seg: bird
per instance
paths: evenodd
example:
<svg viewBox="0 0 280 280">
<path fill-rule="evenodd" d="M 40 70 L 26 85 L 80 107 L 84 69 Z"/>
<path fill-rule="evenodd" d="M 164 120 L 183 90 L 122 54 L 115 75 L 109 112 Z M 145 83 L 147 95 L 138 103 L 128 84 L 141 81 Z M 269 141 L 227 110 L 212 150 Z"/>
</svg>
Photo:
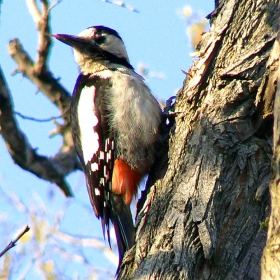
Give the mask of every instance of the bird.
<svg viewBox="0 0 280 280">
<path fill-rule="evenodd" d="M 96 216 L 101 219 L 103 235 L 111 248 L 110 233 L 110 222 L 114 228 L 118 247 L 119 257 L 118 273 L 124 254 L 135 244 L 135 229 L 130 208 L 131 201 L 136 196 L 141 181 L 148 173 L 155 160 L 159 129 L 162 118 L 162 109 L 146 84 L 142 76 L 136 73 L 130 62 L 124 43 L 118 32 L 106 26 L 98 25 L 87 28 L 78 35 L 58 34 L 51 35 L 56 39 L 72 47 L 74 52 L 74 58 L 79 67 L 80 73 L 76 81 L 71 100 L 70 119 L 72 134 L 76 150 L 85 174 L 87 188 L 91 204 Z"/>
</svg>

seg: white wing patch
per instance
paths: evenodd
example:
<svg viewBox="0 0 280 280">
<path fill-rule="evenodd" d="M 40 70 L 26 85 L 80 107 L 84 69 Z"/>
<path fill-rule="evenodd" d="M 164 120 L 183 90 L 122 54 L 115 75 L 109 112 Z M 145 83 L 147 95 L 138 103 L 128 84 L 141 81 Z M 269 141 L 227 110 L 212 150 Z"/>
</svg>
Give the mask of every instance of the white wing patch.
<svg viewBox="0 0 280 280">
<path fill-rule="evenodd" d="M 98 188 L 94 188 L 94 191 L 96 196 L 100 196 L 101 194 L 99 189 Z"/>
<path fill-rule="evenodd" d="M 91 171 L 95 172 L 96 171 L 99 169 L 98 163 L 95 162 L 91 164 Z"/>
<path fill-rule="evenodd" d="M 85 164 L 87 164 L 97 152 L 99 148 L 99 137 L 97 132 L 95 132 L 95 128 L 98 123 L 98 119 L 95 113 L 94 101 L 95 95 L 95 86 L 85 87 L 81 93 L 77 110 L 80 129 L 80 136 L 83 153 Z M 93 169 L 97 168 L 94 165 Z"/>
</svg>

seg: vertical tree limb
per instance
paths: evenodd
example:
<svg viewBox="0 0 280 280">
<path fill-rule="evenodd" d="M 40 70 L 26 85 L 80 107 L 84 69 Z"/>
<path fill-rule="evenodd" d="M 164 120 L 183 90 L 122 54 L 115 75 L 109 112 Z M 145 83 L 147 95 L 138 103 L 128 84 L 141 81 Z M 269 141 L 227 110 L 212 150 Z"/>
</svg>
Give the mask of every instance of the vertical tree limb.
<svg viewBox="0 0 280 280">
<path fill-rule="evenodd" d="M 273 147 L 274 151 L 272 164 L 273 168 L 273 178 L 270 186 L 271 204 L 271 208 L 272 208 L 268 226 L 268 233 L 266 246 L 264 250 L 262 261 L 262 279 L 266 280 L 270 280 L 279 279 L 280 275 L 280 132 L 280 78 L 280 65 L 279 61 L 280 53 L 280 33 L 279 31 L 277 40 L 275 44 L 275 59 L 278 60 L 278 71 L 276 71 L 278 80 L 277 90 L 275 98 L 274 113 L 274 136 Z"/>
</svg>

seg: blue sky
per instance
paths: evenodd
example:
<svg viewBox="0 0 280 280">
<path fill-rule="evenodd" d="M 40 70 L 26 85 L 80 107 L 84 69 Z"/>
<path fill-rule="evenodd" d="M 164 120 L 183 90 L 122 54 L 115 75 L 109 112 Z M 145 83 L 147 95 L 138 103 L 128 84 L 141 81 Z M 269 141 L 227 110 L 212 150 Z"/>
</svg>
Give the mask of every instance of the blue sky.
<svg viewBox="0 0 280 280">
<path fill-rule="evenodd" d="M 156 97 L 165 100 L 176 93 L 181 88 L 185 76 L 180 69 L 188 70 L 192 63 L 189 53 L 193 51 L 186 32 L 186 23 L 178 14 L 177 10 L 189 4 L 194 10 L 205 16 L 213 10 L 214 4 L 210 1 L 197 0 L 187 1 L 131 1 L 126 2 L 138 9 L 140 13 L 134 13 L 124 8 L 97 0 L 64 0 L 52 10 L 52 33 L 61 33 L 76 34 L 88 27 L 94 25 L 106 25 L 118 31 L 125 42 L 131 63 L 136 69 L 139 63 L 149 66 L 150 71 L 164 74 L 164 79 L 148 78 L 146 81 Z M 61 218 L 60 230 L 75 236 L 96 237 L 103 242 L 100 223 L 95 217 L 89 204 L 82 172 L 77 172 L 67 177 L 75 195 L 75 199 L 66 199 L 56 186 L 42 180 L 16 166 L 11 159 L 3 141 L 0 136 L 0 250 L 16 235 L 18 230 L 30 223 L 30 211 L 34 210 L 49 226 L 54 225 L 59 214 Z M 7 50 L 8 41 L 13 38 L 19 38 L 32 58 L 36 58 L 37 40 L 36 27 L 28 11 L 25 1 L 5 1 L 1 8 L 0 50 L 1 54 L 1 65 L 13 97 L 15 110 L 25 115 L 40 118 L 46 118 L 59 115 L 58 111 L 47 99 L 42 93 L 36 93 L 36 87 L 19 74 L 11 76 L 16 67 L 15 63 L 9 56 Z M 71 93 L 78 74 L 78 70 L 73 58 L 71 47 L 54 40 L 49 65 L 54 75 L 60 78 L 64 87 Z M 18 118 L 19 125 L 26 134 L 32 146 L 38 148 L 39 153 L 46 155 L 54 155 L 59 148 L 62 139 L 58 136 L 50 139 L 48 134 L 56 128 L 52 122 L 40 123 L 24 120 Z M 11 253 L 13 258 L 18 259 L 16 269 L 9 279 L 20 279 L 20 275 L 25 275 L 26 279 L 43 279 L 35 265 L 29 265 L 36 256 L 30 254 L 21 261 L 20 255 L 25 249 L 30 251 L 35 245 L 30 241 L 23 245 L 19 244 Z M 94 249 L 87 249 L 83 253 L 93 265 L 114 270 L 115 266 Z M 75 279 L 74 275 L 79 275 L 80 280 L 88 274 L 79 266 L 70 268 L 61 260 L 55 260 L 55 266 L 65 274 L 66 279 Z M 43 258 L 47 261 L 55 258 L 52 254 L 53 243 L 46 247 Z M 24 207 L 9 197 L 14 192 Z M 76 250 L 65 245 L 66 251 Z M 0 259 L 0 271 L 3 264 Z M 26 272 L 28 264 L 31 268 Z M 25 205 L 29 210 L 24 209 Z"/>
</svg>

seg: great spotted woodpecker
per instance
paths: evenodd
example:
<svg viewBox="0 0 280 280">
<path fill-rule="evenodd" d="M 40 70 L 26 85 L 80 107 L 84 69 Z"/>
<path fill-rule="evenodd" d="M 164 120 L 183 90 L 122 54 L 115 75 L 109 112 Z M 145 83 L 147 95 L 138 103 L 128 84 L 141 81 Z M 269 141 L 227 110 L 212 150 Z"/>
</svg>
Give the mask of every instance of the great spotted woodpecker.
<svg viewBox="0 0 280 280">
<path fill-rule="evenodd" d="M 136 73 L 131 65 L 122 39 L 115 30 L 102 26 L 93 26 L 83 31 L 77 36 L 62 34 L 51 35 L 74 49 L 74 56 L 81 72 L 77 79 L 73 94 L 71 108 L 71 121 L 72 133 L 77 153 L 82 164 L 86 177 L 87 187 L 91 203 L 97 217 L 101 218 L 104 238 L 106 233 L 110 245 L 109 220 L 114 225 L 119 252 L 119 266 L 123 258 L 124 253 L 134 245 L 135 231 L 130 208 L 130 204 L 137 191 L 140 181 L 150 169 L 155 157 L 155 145 L 162 116 L 162 110 L 141 76 Z"/>
</svg>

